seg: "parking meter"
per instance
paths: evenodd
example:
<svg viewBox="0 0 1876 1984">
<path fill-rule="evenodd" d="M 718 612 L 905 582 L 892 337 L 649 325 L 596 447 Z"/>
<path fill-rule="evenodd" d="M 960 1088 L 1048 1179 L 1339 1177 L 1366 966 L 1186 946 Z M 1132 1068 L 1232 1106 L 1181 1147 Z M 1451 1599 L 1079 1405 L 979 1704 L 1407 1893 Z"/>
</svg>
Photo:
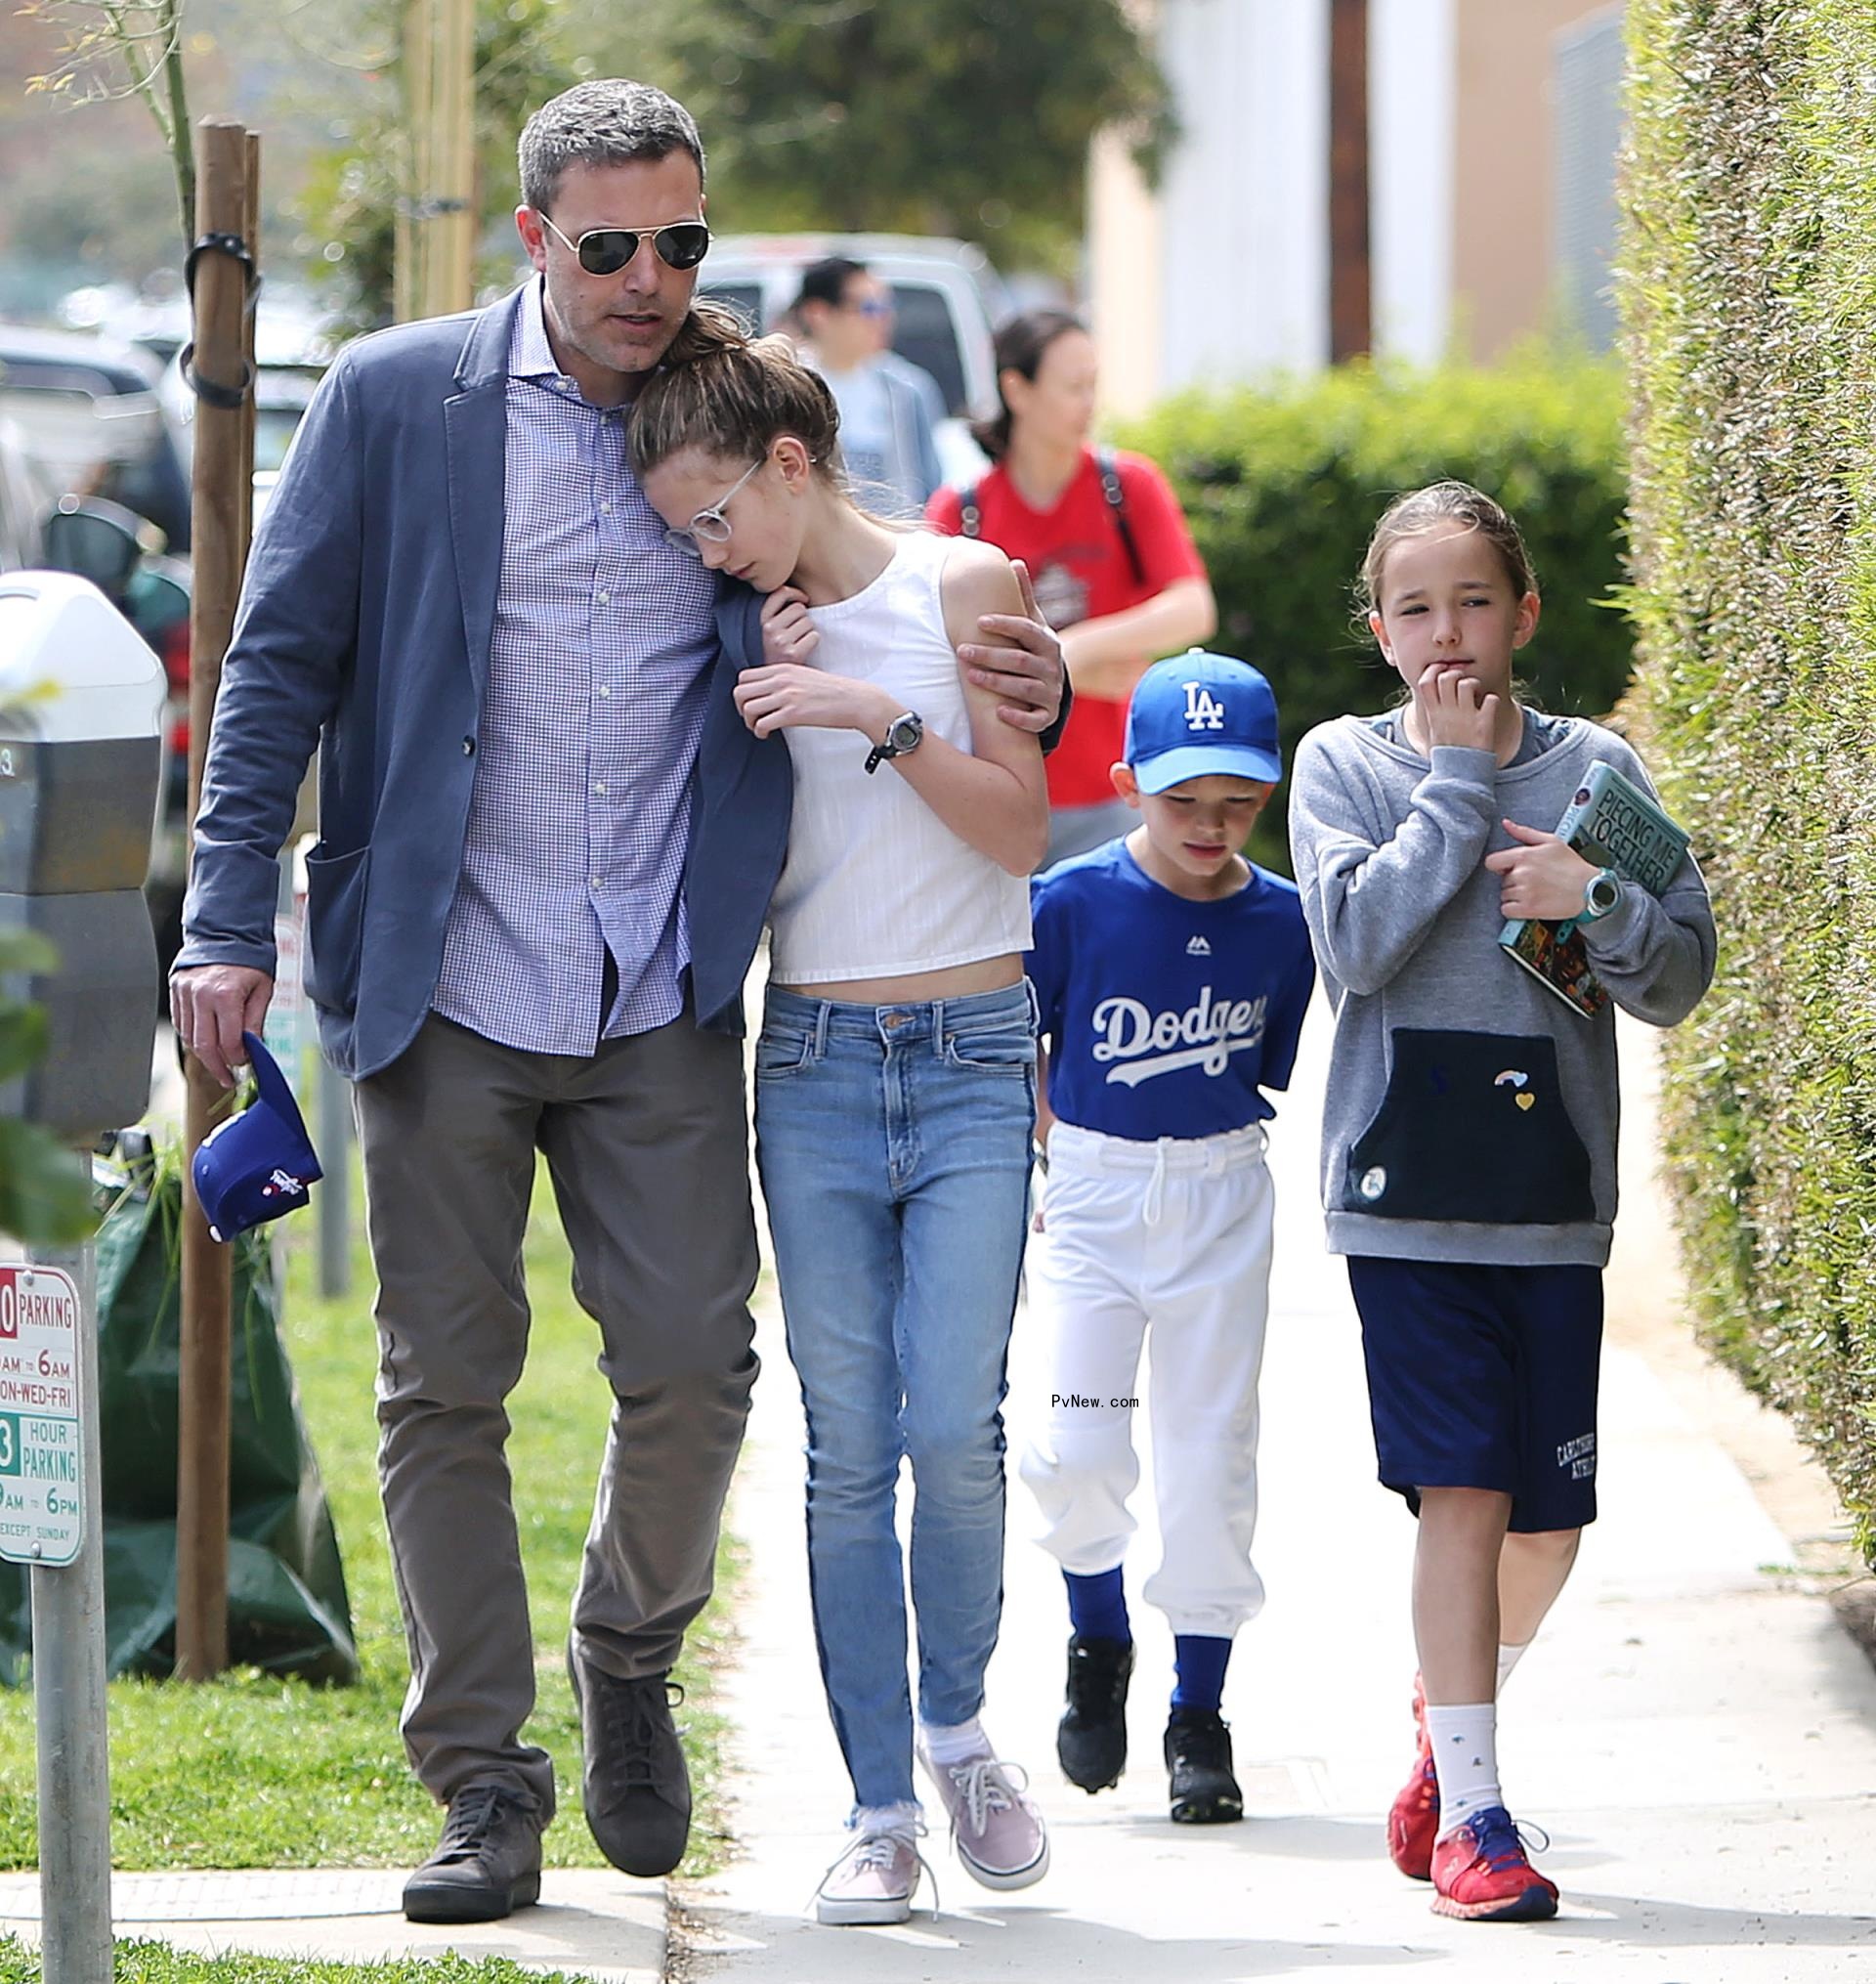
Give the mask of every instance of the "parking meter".
<svg viewBox="0 0 1876 1984">
<path fill-rule="evenodd" d="M 90 581 L 66 573 L 25 572 L 0 577 L 0 929 L 34 930 L 53 945 L 59 962 L 44 971 L 13 974 L 8 990 L 42 1005 L 48 1018 L 49 1048 L 37 1066 L 0 1085 L 0 1113 L 37 1123 L 75 1143 L 137 1120 L 148 1106 L 158 985 L 156 947 L 142 888 L 149 865 L 162 764 L 163 669 L 150 649 Z"/>
</svg>

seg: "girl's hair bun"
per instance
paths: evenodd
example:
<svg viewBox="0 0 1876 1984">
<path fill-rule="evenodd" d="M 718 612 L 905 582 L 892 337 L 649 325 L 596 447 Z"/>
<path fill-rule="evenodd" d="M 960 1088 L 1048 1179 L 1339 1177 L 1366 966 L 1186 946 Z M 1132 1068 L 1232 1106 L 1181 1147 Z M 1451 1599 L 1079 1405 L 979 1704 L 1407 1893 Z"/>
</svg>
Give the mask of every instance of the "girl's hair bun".
<svg viewBox="0 0 1876 1984">
<path fill-rule="evenodd" d="M 838 481 L 837 408 L 822 376 L 801 361 L 789 339 L 779 335 L 754 336 L 726 306 L 705 299 L 694 302 L 661 367 L 647 382 L 636 403 L 628 430 L 632 471 L 641 478 L 679 452 L 693 447 L 726 458 L 759 459 L 778 436 L 791 433 L 803 443 L 820 470 Z"/>
</svg>

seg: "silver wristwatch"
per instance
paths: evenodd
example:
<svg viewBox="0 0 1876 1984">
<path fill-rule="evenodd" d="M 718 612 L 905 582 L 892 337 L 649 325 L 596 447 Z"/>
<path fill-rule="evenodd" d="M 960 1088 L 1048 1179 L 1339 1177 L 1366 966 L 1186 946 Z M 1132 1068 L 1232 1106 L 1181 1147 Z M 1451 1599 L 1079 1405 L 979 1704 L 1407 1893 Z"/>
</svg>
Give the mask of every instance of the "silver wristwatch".
<svg viewBox="0 0 1876 1984">
<path fill-rule="evenodd" d="M 1622 892 L 1621 879 L 1614 869 L 1602 868 L 1586 884 L 1581 921 L 1596 921 L 1611 913 L 1620 903 Z"/>
<path fill-rule="evenodd" d="M 923 741 L 924 727 L 921 717 L 917 712 L 907 712 L 897 716 L 888 724 L 883 741 L 873 747 L 866 761 L 865 769 L 868 774 L 874 773 L 882 761 L 910 755 Z"/>
</svg>

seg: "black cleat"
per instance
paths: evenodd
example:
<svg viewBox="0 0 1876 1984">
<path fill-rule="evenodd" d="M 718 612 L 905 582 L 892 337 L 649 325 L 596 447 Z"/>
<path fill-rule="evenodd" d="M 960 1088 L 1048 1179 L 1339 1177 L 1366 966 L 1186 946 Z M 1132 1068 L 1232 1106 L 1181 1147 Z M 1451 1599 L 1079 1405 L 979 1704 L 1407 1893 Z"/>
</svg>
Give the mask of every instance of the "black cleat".
<svg viewBox="0 0 1876 1984">
<path fill-rule="evenodd" d="M 1228 1727 L 1215 1710 L 1174 1709 L 1166 1730 L 1164 1747 L 1170 1778 L 1171 1817 L 1175 1824 L 1221 1824 L 1239 1821 L 1243 1816 L 1242 1792 L 1233 1773 L 1232 1747 Z"/>
<path fill-rule="evenodd" d="M 1065 1709 L 1057 1729 L 1057 1756 L 1067 1780 L 1091 1793 L 1116 1786 L 1127 1761 L 1126 1702 L 1134 1661 L 1133 1642 L 1076 1635 L 1069 1638 Z"/>
</svg>

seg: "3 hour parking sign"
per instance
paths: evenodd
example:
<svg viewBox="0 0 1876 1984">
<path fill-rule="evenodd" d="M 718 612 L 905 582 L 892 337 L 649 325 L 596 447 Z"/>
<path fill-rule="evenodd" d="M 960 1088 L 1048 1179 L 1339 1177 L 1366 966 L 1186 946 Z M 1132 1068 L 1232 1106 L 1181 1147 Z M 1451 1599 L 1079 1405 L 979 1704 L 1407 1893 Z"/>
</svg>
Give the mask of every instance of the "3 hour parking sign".
<svg viewBox="0 0 1876 1984">
<path fill-rule="evenodd" d="M 83 1472 L 78 1395 L 80 1306 L 76 1285 L 64 1272 L 37 1264 L 0 1264 L 0 1560 L 61 1567 L 75 1561 L 82 1540 Z"/>
</svg>

